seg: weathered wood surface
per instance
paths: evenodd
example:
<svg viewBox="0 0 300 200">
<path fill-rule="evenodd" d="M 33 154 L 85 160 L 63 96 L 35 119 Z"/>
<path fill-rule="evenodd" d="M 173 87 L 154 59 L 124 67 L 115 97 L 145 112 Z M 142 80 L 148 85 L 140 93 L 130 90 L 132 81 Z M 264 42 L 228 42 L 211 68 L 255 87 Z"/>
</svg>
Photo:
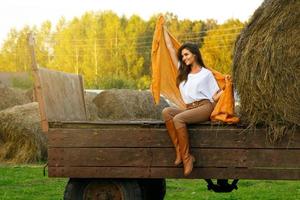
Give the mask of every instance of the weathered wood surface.
<svg viewBox="0 0 300 200">
<path fill-rule="evenodd" d="M 51 129 L 49 133 L 49 147 L 127 147 L 172 147 L 169 137 L 165 128 L 139 128 L 127 126 L 128 127 L 101 129 Z M 192 147 L 204 147 L 235 148 L 281 148 L 285 149 L 300 148 L 300 134 L 291 134 L 283 138 L 279 143 L 271 144 L 267 139 L 265 134 L 266 130 L 264 129 L 250 130 L 246 130 L 238 128 L 206 127 L 198 127 L 200 128 L 189 129 L 190 139 Z"/>
<path fill-rule="evenodd" d="M 154 178 L 187 178 L 183 176 L 183 172 L 182 168 L 168 167 L 100 167 L 72 167 L 67 166 L 63 167 L 49 167 L 48 172 L 50 177 L 65 177 L 88 178 Z M 253 169 L 249 168 L 207 168 L 195 167 L 193 171 L 188 178 L 206 179 L 212 178 L 213 179 L 251 179 L 264 180 L 268 179 L 277 180 L 300 180 L 300 169 L 261 169 L 257 168 Z"/>
<path fill-rule="evenodd" d="M 77 129 L 71 129 L 71 123 L 65 124 L 55 124 L 48 133 L 49 145 L 48 154 L 49 176 L 64 177 L 132 178 L 141 178 L 145 177 L 156 178 L 182 178 L 182 168 L 173 166 L 175 152 L 163 123 L 141 123 L 137 122 L 125 123 L 77 123 Z M 206 124 L 189 126 L 189 130 L 192 152 L 196 158 L 195 169 L 189 178 L 234 178 L 257 179 L 281 179 L 300 180 L 300 137 L 299 132 L 285 136 L 279 143 L 271 144 L 266 138 L 267 130 L 263 128 L 254 130 L 241 128 L 234 126 L 210 125 Z"/>
<path fill-rule="evenodd" d="M 43 105 L 45 110 L 47 119 L 49 122 L 62 121 L 86 120 L 87 118 L 83 91 L 82 78 L 80 75 L 73 74 L 56 71 L 43 68 L 38 68 L 38 75 L 40 79 L 41 87 L 42 94 L 44 102 L 38 102 Z"/>
<path fill-rule="evenodd" d="M 51 165 L 60 166 L 107 166 L 116 167 L 120 166 L 129 167 L 133 167 L 137 166 L 142 167 L 172 167 L 175 155 L 174 148 L 52 148 L 48 150 L 49 156 L 48 160 Z M 246 167 L 253 168 L 257 167 L 272 168 L 299 168 L 300 171 L 300 156 L 295 156 L 299 154 L 300 150 L 288 150 L 280 149 L 276 150 L 268 149 L 218 149 L 208 148 L 204 149 L 198 148 L 192 148 L 191 152 L 196 158 L 195 166 L 204 167 Z"/>
<path fill-rule="evenodd" d="M 34 38 L 31 32 L 28 35 L 28 46 L 30 54 L 31 60 L 32 73 L 34 80 L 34 91 L 36 99 L 39 103 L 39 109 L 41 121 L 41 126 L 43 131 L 46 132 L 48 131 L 49 127 L 47 118 L 45 110 L 45 105 L 44 98 L 42 94 L 42 90 L 40 76 L 39 78 L 38 68 L 35 55 L 34 44 Z"/>
</svg>

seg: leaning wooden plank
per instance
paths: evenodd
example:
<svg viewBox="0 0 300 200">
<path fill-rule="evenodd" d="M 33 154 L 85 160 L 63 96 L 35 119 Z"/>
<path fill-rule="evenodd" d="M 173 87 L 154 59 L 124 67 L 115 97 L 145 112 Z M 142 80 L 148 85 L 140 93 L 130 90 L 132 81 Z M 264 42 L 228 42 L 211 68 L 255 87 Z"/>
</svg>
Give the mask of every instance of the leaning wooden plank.
<svg viewBox="0 0 300 200">
<path fill-rule="evenodd" d="M 50 177 L 60 177 L 83 178 L 180 178 L 203 179 L 250 179 L 265 180 L 269 179 L 274 180 L 300 180 L 300 169 L 266 169 L 230 168 L 202 168 L 196 167 L 193 171 L 190 176 L 184 178 L 182 168 L 160 167 L 142 168 L 144 167 L 53 167 L 49 166 L 48 172 Z"/>
<path fill-rule="evenodd" d="M 82 86 L 82 78 L 78 75 L 61 72 L 42 68 L 38 70 L 41 83 L 42 93 L 45 103 L 45 110 L 47 118 L 49 122 L 61 121 L 86 120 L 87 118 L 85 106 L 84 96 Z"/>
<path fill-rule="evenodd" d="M 45 105 L 44 98 L 42 94 L 41 81 L 38 73 L 38 69 L 35 55 L 34 46 L 34 39 L 32 33 L 29 33 L 28 36 L 28 46 L 30 54 L 31 60 L 31 65 L 33 73 L 34 83 L 34 92 L 38 102 L 39 102 L 39 109 L 41 120 L 41 126 L 43 131 L 46 132 L 48 131 L 49 127 L 45 109 Z"/>
<path fill-rule="evenodd" d="M 104 166 L 151 167 L 172 167 L 175 155 L 173 148 L 50 148 L 48 151 L 48 162 L 49 166 Z M 257 167 L 274 168 L 298 168 L 300 171 L 300 157 L 294 155 L 300 155 L 300 149 L 295 149 L 291 150 L 287 149 L 241 149 L 205 148 L 192 148 L 191 151 L 196 159 L 195 167 L 244 167 L 253 168 Z"/>
<path fill-rule="evenodd" d="M 81 120 L 85 121 L 87 118 L 84 97 L 82 76 L 80 75 L 71 74 L 42 68 L 38 68 L 36 61 L 34 47 L 34 39 L 31 33 L 28 37 L 31 60 L 35 85 L 35 90 L 36 96 L 40 106 L 40 110 L 42 126 L 44 132 L 48 132 L 48 122 L 59 121 L 68 121 Z"/>
</svg>

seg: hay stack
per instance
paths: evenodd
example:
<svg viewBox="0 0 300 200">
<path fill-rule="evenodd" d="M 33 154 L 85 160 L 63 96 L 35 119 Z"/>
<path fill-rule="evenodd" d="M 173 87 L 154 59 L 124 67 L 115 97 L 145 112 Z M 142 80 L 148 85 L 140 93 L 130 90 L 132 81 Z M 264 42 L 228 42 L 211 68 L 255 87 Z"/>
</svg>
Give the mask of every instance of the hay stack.
<svg viewBox="0 0 300 200">
<path fill-rule="evenodd" d="M 42 132 L 40 125 L 40 121 L 38 109 L 38 103 L 34 102 L 35 103 L 24 104 L 26 105 L 17 106 L 0 111 L 0 143 L 2 143 L 0 147 L 0 162 L 7 161 L 5 162 L 20 163 L 30 163 L 47 159 L 47 143 L 46 136 Z"/>
<path fill-rule="evenodd" d="M 156 106 L 154 102 L 150 92 L 146 91 L 140 91 L 124 89 L 114 89 L 110 90 L 104 91 L 98 95 L 94 98 L 93 102 L 95 103 L 98 108 L 98 117 L 102 120 L 161 120 L 161 115 L 162 109 L 169 105 L 166 101 L 162 99 L 160 105 Z"/>
<path fill-rule="evenodd" d="M 27 98 L 32 102 L 36 102 L 37 100 L 35 96 L 35 93 L 33 88 L 29 88 L 31 89 L 27 89 L 24 93 Z"/>
<path fill-rule="evenodd" d="M 24 104 L 29 103 L 31 102 L 30 98 L 27 96 L 25 91 L 18 89 L 10 88 L 0 82 L 0 110 L 2 110 L 16 105 L 20 105 Z"/>
<path fill-rule="evenodd" d="M 85 101 L 87 113 L 88 120 L 92 121 L 96 121 L 99 120 L 98 116 L 97 107 L 94 103 L 93 101 L 94 99 L 97 95 L 97 93 L 91 92 L 87 92 L 86 90 L 85 95 Z"/>
<path fill-rule="evenodd" d="M 249 23 L 242 32 L 236 42 L 233 64 L 233 73 L 234 81 L 241 99 L 241 110 L 243 119 L 252 125 L 259 124 L 265 124 L 272 129 L 271 135 L 273 140 L 276 140 L 282 136 L 288 128 L 294 127 L 300 125 L 300 46 L 300 4 L 299 0 L 265 0 L 263 4 L 256 10 Z"/>
</svg>

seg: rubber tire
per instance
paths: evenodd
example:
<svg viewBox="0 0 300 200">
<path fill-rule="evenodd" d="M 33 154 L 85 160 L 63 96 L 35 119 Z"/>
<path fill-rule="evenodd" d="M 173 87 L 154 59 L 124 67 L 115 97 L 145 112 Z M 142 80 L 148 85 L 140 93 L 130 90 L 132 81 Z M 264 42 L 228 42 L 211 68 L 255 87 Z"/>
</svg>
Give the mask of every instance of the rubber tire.
<svg viewBox="0 0 300 200">
<path fill-rule="evenodd" d="M 87 186 L 92 183 L 111 183 L 119 185 L 122 189 L 124 200 L 142 200 L 142 193 L 141 188 L 137 181 L 136 180 L 126 179 L 76 179 L 70 178 L 65 188 L 64 196 L 64 200 L 85 200 L 83 199 L 84 193 L 84 191 Z"/>
<path fill-rule="evenodd" d="M 163 200 L 165 196 L 166 192 L 166 183 L 165 179 L 139 179 L 138 184 L 139 182 L 140 188 L 141 186 L 143 200 Z"/>
</svg>

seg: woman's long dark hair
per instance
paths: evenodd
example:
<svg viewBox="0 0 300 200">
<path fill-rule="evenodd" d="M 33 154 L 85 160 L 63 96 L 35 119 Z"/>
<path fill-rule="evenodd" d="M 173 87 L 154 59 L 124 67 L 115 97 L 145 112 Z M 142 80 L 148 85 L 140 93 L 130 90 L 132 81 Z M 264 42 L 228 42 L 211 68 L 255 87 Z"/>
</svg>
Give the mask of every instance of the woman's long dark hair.
<svg viewBox="0 0 300 200">
<path fill-rule="evenodd" d="M 196 56 L 195 59 L 198 64 L 203 67 L 206 67 L 202 59 L 202 57 L 199 49 L 197 45 L 192 43 L 184 43 L 178 50 L 177 56 L 180 63 L 180 65 L 178 71 L 179 71 L 176 82 L 177 87 L 179 87 L 179 85 L 182 81 L 186 81 L 187 79 L 187 77 L 191 70 L 191 66 L 189 65 L 187 66 L 182 60 L 182 50 L 185 49 L 189 50 L 190 52 Z"/>
</svg>

